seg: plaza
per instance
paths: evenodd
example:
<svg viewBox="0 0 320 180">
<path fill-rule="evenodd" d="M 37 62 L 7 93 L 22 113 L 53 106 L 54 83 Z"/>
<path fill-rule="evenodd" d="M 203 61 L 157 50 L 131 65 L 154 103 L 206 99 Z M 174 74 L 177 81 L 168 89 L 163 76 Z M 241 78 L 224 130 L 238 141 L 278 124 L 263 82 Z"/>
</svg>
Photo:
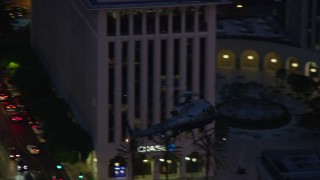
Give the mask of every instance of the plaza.
<svg viewBox="0 0 320 180">
<path fill-rule="evenodd" d="M 221 70 L 219 75 L 226 76 L 216 84 L 226 84 L 238 82 L 246 83 L 253 82 L 260 83 L 266 87 L 273 87 L 280 90 L 281 94 L 274 94 L 274 98 L 280 103 L 284 104 L 292 115 L 292 120 L 287 124 L 281 127 L 266 129 L 256 129 L 236 128 L 230 127 L 226 144 L 226 168 L 219 173 L 216 179 L 221 180 L 257 180 L 259 176 L 258 169 L 258 165 L 260 161 L 261 152 L 267 150 L 290 150 L 319 149 L 319 144 L 320 140 L 314 131 L 302 128 L 298 123 L 298 120 L 302 114 L 310 111 L 307 105 L 300 98 L 298 100 L 290 95 L 292 92 L 288 86 L 280 88 L 275 85 L 274 74 L 271 73 L 255 72 L 254 79 L 250 72 L 238 70 L 230 71 L 225 71 Z M 239 166 L 245 169 L 245 173 L 239 173 L 238 170 Z"/>
</svg>

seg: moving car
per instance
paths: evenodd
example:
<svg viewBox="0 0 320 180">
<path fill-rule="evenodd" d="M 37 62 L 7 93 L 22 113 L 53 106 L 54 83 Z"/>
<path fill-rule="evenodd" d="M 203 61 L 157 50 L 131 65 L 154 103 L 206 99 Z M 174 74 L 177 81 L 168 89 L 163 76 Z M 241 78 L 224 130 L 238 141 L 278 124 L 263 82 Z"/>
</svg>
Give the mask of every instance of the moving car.
<svg viewBox="0 0 320 180">
<path fill-rule="evenodd" d="M 6 111 L 11 112 L 15 112 L 16 110 L 16 106 L 12 104 L 8 104 L 6 107 Z"/>
<path fill-rule="evenodd" d="M 46 139 L 43 138 L 42 134 L 37 134 L 36 136 L 39 141 L 39 142 L 44 143 L 46 143 Z"/>
<path fill-rule="evenodd" d="M 25 115 L 24 118 L 29 125 L 35 125 L 39 124 L 39 121 L 35 119 L 35 118 L 30 115 Z"/>
<path fill-rule="evenodd" d="M 20 96 L 18 96 L 14 97 L 14 100 L 13 100 L 17 107 L 20 108 L 24 108 L 25 106 L 25 104 L 23 100 Z"/>
<path fill-rule="evenodd" d="M 10 159 L 15 159 L 13 160 L 20 158 L 21 156 L 21 155 L 15 147 L 9 147 L 8 150 Z"/>
<path fill-rule="evenodd" d="M 4 93 L 1 93 L 0 96 L 0 101 L 4 101 L 8 99 L 8 95 Z"/>
<path fill-rule="evenodd" d="M 35 132 L 33 133 L 40 134 L 43 132 L 43 128 L 39 125 L 32 125 L 32 130 Z"/>
<path fill-rule="evenodd" d="M 22 115 L 21 115 L 17 113 L 11 113 L 10 115 L 10 119 L 14 122 L 18 122 L 23 121 L 23 119 Z"/>
<path fill-rule="evenodd" d="M 28 167 L 25 161 L 21 158 L 20 158 L 18 159 L 17 160 L 17 170 L 20 172 L 29 170 L 28 169 Z"/>
<path fill-rule="evenodd" d="M 39 154 L 40 152 L 39 148 L 35 145 L 27 145 L 26 147 L 30 154 Z"/>
<path fill-rule="evenodd" d="M 51 176 L 51 180 L 64 180 L 63 176 L 59 173 L 51 173 L 50 176 Z"/>
</svg>

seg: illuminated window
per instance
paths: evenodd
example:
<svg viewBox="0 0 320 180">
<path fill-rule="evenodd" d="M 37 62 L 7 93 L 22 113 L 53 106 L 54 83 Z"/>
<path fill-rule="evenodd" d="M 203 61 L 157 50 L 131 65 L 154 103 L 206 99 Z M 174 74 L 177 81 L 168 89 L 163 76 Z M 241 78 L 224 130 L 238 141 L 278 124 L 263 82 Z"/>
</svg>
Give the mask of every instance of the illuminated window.
<svg viewBox="0 0 320 180">
<path fill-rule="evenodd" d="M 185 157 L 186 163 L 186 172 L 189 173 L 200 172 L 202 171 L 201 158 L 199 153 L 197 152 L 193 152 L 187 157 Z"/>
<path fill-rule="evenodd" d="M 167 160 L 167 163 L 163 162 L 160 162 L 160 173 L 163 174 L 167 174 L 165 173 L 172 174 L 177 173 L 177 162 L 176 162 L 172 160 Z"/>
<path fill-rule="evenodd" d="M 299 65 L 298 63 L 292 63 L 291 66 L 296 68 L 300 66 Z"/>
<path fill-rule="evenodd" d="M 125 177 L 126 175 L 126 167 L 125 160 L 124 158 L 120 156 L 116 156 L 116 157 L 110 160 L 109 167 L 109 177 Z"/>
<path fill-rule="evenodd" d="M 146 158 L 144 154 L 138 154 L 140 155 L 136 157 L 135 160 L 134 166 L 132 167 L 133 169 L 133 174 L 136 175 L 151 175 L 152 171 L 151 173 L 151 162 L 150 160 Z"/>
</svg>

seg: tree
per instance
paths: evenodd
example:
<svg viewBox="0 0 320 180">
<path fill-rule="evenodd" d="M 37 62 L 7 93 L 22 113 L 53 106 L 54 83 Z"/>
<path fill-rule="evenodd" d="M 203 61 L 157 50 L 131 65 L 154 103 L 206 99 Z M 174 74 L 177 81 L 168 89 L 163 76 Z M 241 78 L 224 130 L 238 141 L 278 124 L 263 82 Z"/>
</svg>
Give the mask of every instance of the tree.
<svg viewBox="0 0 320 180">
<path fill-rule="evenodd" d="M 162 134 L 160 138 L 160 141 L 158 142 L 155 140 L 153 140 L 157 142 L 156 143 L 164 145 L 166 149 L 163 152 L 162 156 L 165 169 L 166 180 L 170 179 L 169 178 L 170 169 L 173 169 L 171 168 L 170 168 L 169 164 L 173 164 L 175 165 L 180 159 L 183 155 L 182 156 L 180 149 L 182 148 L 179 146 L 175 146 L 174 142 L 175 140 L 172 135 L 168 134 Z M 173 168 L 177 168 L 174 166 L 173 166 Z M 168 162 L 172 161 L 171 162 L 171 163 Z"/>
<path fill-rule="evenodd" d="M 120 148 L 117 148 L 118 154 L 126 159 L 127 163 L 128 161 L 129 163 L 128 167 L 132 167 L 131 168 L 129 172 L 129 178 L 131 175 L 131 179 L 134 180 L 135 175 L 141 171 L 138 169 L 142 168 L 140 163 L 143 159 L 143 154 L 137 152 L 138 147 L 142 145 L 142 144 L 143 143 L 136 139 L 131 139 L 127 141 L 121 144 L 120 143 Z"/>
<path fill-rule="evenodd" d="M 312 112 L 309 112 L 302 115 L 300 119 L 300 125 L 305 128 L 309 128 L 314 130 L 318 130 L 320 127 L 320 122 L 319 117 L 320 113 L 316 111 Z"/>
<path fill-rule="evenodd" d="M 224 156 L 225 151 L 224 144 L 223 142 L 218 140 L 213 136 L 206 136 L 201 139 L 193 143 L 193 146 L 199 151 L 203 152 L 205 164 L 205 174 L 206 180 L 209 180 L 209 176 L 211 167 L 212 167 L 213 173 L 215 176 L 225 165 L 225 154 Z"/>
<path fill-rule="evenodd" d="M 306 75 L 298 74 L 290 74 L 287 80 L 288 84 L 291 86 L 292 90 L 296 92 L 297 94 L 301 96 L 302 94 L 306 94 L 312 90 L 317 86 L 317 83 L 310 77 L 304 76 Z"/>
<path fill-rule="evenodd" d="M 190 154 L 189 154 L 186 160 L 187 160 L 186 165 L 186 172 L 191 173 L 195 173 L 200 172 L 202 171 L 203 163 L 203 158 L 199 152 L 194 151 Z"/>
<path fill-rule="evenodd" d="M 280 68 L 280 69 L 276 71 L 275 79 L 278 80 L 279 80 L 279 85 L 284 85 L 284 83 L 288 75 L 287 70 L 284 68 Z M 278 82 L 277 80 L 276 83 Z"/>
</svg>

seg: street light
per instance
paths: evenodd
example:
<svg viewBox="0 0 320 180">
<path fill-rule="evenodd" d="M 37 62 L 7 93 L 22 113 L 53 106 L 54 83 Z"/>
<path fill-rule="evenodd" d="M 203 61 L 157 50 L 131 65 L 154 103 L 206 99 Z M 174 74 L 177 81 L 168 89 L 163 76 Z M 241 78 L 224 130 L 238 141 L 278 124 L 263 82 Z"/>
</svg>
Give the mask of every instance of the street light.
<svg viewBox="0 0 320 180">
<path fill-rule="evenodd" d="M 84 177 L 81 171 L 78 176 L 79 179 L 84 179 Z"/>
<path fill-rule="evenodd" d="M 62 165 L 59 164 L 57 165 L 56 166 L 57 169 L 62 169 Z"/>
</svg>

